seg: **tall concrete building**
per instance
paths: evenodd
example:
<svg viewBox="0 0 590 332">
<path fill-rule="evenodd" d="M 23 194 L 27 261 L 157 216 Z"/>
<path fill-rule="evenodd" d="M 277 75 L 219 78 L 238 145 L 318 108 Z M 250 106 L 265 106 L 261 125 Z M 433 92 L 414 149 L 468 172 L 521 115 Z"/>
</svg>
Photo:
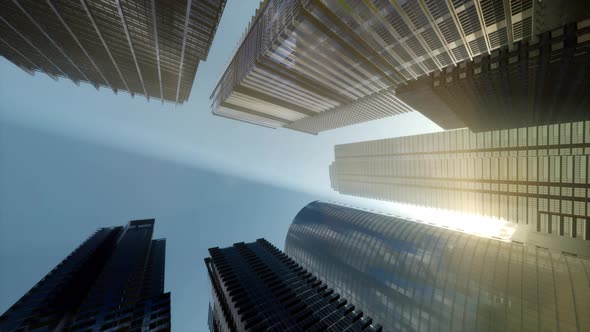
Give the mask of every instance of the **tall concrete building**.
<svg viewBox="0 0 590 332">
<path fill-rule="evenodd" d="M 86 82 L 98 88 L 102 86 L 117 92 L 126 90 L 132 97 L 136 94 L 182 104 L 189 97 L 199 62 L 206 59 L 222 13 L 227 0 L 142 1 L 138 0 L 49 0 L 45 1 L 23 0 L 1 0 L 0 5 L 0 54 L 30 74 L 42 72 L 55 79 L 61 77 L 69 79 L 76 83 Z"/>
<path fill-rule="evenodd" d="M 536 231 L 559 236 L 590 240 L 590 121 L 474 133 L 466 129 L 340 145 L 335 147 L 335 160 L 330 167 L 330 176 L 333 189 L 343 194 L 463 212 L 499 218 L 515 223 L 526 225 Z"/>
<path fill-rule="evenodd" d="M 382 331 L 381 326 L 375 323 L 360 310 L 332 290 L 263 238 L 251 243 L 237 243 L 227 248 L 209 248 L 210 257 L 205 260 L 212 288 L 212 299 L 209 308 L 209 326 L 211 332 L 282 331 L 355 331 L 378 332 Z"/>
<path fill-rule="evenodd" d="M 429 103 L 422 103 L 425 92 L 416 91 L 412 84 L 414 80 L 458 66 L 465 62 L 477 61 L 480 55 L 488 56 L 495 50 L 523 49 L 534 36 L 573 23 L 568 29 L 565 49 L 570 53 L 583 53 L 588 40 L 586 27 L 583 23 L 578 30 L 575 23 L 590 17 L 590 10 L 584 0 L 566 1 L 562 0 L 468 1 L 423 0 L 417 1 L 297 0 L 266 0 L 261 4 L 228 66 L 212 95 L 213 114 L 275 128 L 284 127 L 314 134 L 327 130 L 418 110 L 445 129 L 462 128 L 472 124 L 454 104 L 445 105 L 443 97 Z M 501 70 L 504 79 L 514 71 Z M 508 81 L 522 79 L 522 75 L 511 76 Z M 587 63 L 587 55 L 576 59 Z M 558 36 L 550 43 L 560 43 Z M 577 69 L 587 71 L 587 65 Z"/>
<path fill-rule="evenodd" d="M 154 219 L 130 221 L 126 226 L 100 228 L 79 246 L 0 317 L 0 331 L 170 331 L 170 293 L 164 293 L 165 251 L 165 239 L 152 240 Z"/>
<path fill-rule="evenodd" d="M 381 323 L 384 331 L 586 331 L 590 329 L 590 318 L 587 314 L 590 303 L 590 243 L 563 238 L 558 243 L 538 238 L 527 238 L 527 230 L 517 229 L 512 236 L 502 239 L 473 235 L 461 231 L 328 203 L 313 202 L 300 211 L 289 228 L 284 251 L 303 267 L 317 276 L 335 291 L 362 307 L 365 313 Z"/>
</svg>

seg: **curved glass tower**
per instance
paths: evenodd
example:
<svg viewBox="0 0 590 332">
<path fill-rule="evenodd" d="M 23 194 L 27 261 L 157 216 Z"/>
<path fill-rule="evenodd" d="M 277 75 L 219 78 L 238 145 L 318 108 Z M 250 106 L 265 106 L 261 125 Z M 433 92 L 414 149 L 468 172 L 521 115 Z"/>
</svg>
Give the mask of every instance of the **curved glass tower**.
<svg viewBox="0 0 590 332">
<path fill-rule="evenodd" d="M 324 202 L 313 202 L 300 211 L 290 227 L 285 244 L 285 252 L 309 271 L 320 276 L 330 287 L 361 307 L 387 330 L 426 331 L 430 330 L 467 331 L 495 330 L 550 331 L 558 330 L 587 331 L 590 327 L 590 279 L 590 252 L 571 254 L 540 246 L 482 237 L 414 221 L 374 213 Z"/>
</svg>

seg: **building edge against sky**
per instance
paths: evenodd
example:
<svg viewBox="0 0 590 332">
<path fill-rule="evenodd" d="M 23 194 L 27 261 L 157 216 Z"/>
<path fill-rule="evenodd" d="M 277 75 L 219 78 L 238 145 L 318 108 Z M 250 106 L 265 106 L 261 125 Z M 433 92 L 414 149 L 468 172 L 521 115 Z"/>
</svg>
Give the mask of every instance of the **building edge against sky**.
<svg viewBox="0 0 590 332">
<path fill-rule="evenodd" d="M 182 103 L 189 98 L 199 62 L 206 59 L 227 0 L 132 1 L 109 1 L 93 0 L 71 1 L 59 0 L 37 1 L 14 1 L 2 1 L 0 20 L 0 54 L 28 73 L 43 72 L 56 80 L 60 77 L 71 79 L 74 83 L 87 82 L 96 88 L 105 87 L 114 91 L 127 91 L 132 97 L 136 94 L 169 102 Z"/>
<path fill-rule="evenodd" d="M 275 128 L 285 127 L 313 134 L 327 130 L 412 111 L 413 107 L 445 129 L 472 127 L 476 130 L 485 124 L 478 123 L 477 117 L 484 119 L 491 114 L 478 114 L 467 105 L 453 103 L 446 90 L 468 82 L 475 87 L 469 90 L 470 97 L 493 100 L 504 104 L 506 97 L 501 94 L 510 88 L 520 92 L 526 78 L 515 67 L 528 69 L 527 76 L 538 77 L 549 68 L 559 73 L 573 60 L 584 62 L 588 40 L 587 24 L 574 24 L 590 17 L 590 8 L 582 1 L 551 0 L 540 2 L 532 0 L 495 2 L 395 1 L 373 3 L 357 1 L 315 0 L 295 1 L 268 1 L 262 2 L 211 97 L 213 114 Z M 557 96 L 562 96 L 569 89 L 556 89 L 550 84 L 540 83 L 537 88 L 507 98 L 525 110 L 497 124 L 503 128 L 534 124 L 556 123 L 548 114 L 556 107 L 543 98 L 548 88 Z M 429 98 L 423 98 L 422 86 L 410 83 L 416 79 L 426 77 L 428 89 L 432 90 L 432 75 L 458 67 L 452 75 L 445 74 L 446 83 L 454 78 L 458 83 L 444 84 L 430 92 Z M 571 88 L 588 86 L 588 66 L 569 66 L 581 78 Z M 584 107 L 571 104 L 577 113 L 569 117 L 569 121 L 588 118 L 578 111 Z M 549 39 L 536 36 L 551 30 Z M 542 108 L 542 116 L 527 114 Z M 484 70 L 476 69 L 483 59 Z M 463 76 L 467 67 L 469 63 L 470 75 Z M 547 58 L 547 49 L 556 53 Z M 461 95 L 458 87 L 453 93 Z"/>
<path fill-rule="evenodd" d="M 590 158 L 590 121 L 474 133 L 466 129 L 339 145 L 335 146 L 335 160 L 330 166 L 330 177 L 332 188 L 342 194 L 456 211 L 497 218 L 527 226 L 535 231 L 553 236 L 590 240 Z"/>
<path fill-rule="evenodd" d="M 416 221 L 374 213 L 340 205 L 315 201 L 303 208 L 295 218 L 286 237 L 285 253 L 343 296 L 362 307 L 365 312 L 383 325 L 384 330 L 432 330 L 437 329 L 473 331 L 486 329 L 545 331 L 561 330 L 584 331 L 590 329 L 590 317 L 585 314 L 590 306 L 590 250 L 587 243 L 578 243 L 578 253 L 563 251 L 552 242 L 528 242 L 517 235 L 511 241 L 484 237 Z"/>
<path fill-rule="evenodd" d="M 308 272 L 290 258 L 264 239 L 260 239 L 252 243 L 236 243 L 232 247 L 208 249 L 210 256 L 205 261 L 211 285 L 212 298 L 209 307 L 209 327 L 211 332 L 256 331 L 347 331 L 358 331 L 377 332 L 382 331 L 381 326 L 375 323 L 359 309 L 324 284 L 315 276 Z"/>
<path fill-rule="evenodd" d="M 152 239 L 154 219 L 130 221 L 126 226 L 100 228 L 89 237 L 24 295 L 0 317 L 0 331 L 34 331 L 57 330 L 76 331 L 90 329 L 103 331 L 116 329 L 160 331 L 171 331 L 170 293 L 164 293 L 165 253 L 166 239 Z"/>
</svg>

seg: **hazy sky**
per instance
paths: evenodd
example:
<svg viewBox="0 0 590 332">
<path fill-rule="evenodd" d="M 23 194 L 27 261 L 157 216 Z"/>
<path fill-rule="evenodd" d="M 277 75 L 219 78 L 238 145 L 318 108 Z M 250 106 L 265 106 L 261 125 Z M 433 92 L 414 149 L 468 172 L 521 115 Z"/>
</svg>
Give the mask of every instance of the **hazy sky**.
<svg viewBox="0 0 590 332">
<path fill-rule="evenodd" d="M 209 286 L 203 262 L 209 248 L 264 237 L 282 249 L 288 227 L 295 214 L 308 202 L 321 198 L 346 201 L 369 207 L 369 202 L 338 196 L 329 187 L 328 166 L 333 159 L 333 146 L 337 144 L 436 131 L 441 129 L 418 113 L 409 114 L 328 132 L 315 136 L 284 129 L 274 130 L 211 115 L 209 96 L 259 1 L 229 0 L 207 61 L 200 64 L 189 102 L 177 107 L 121 93 L 117 95 L 105 88 L 98 91 L 86 83 L 78 87 L 64 78 L 56 82 L 41 73 L 32 77 L 4 59 L 0 59 L 0 272 L 0 312 L 3 312 L 95 230 L 99 227 L 125 224 L 129 219 L 156 218 L 155 237 L 167 237 L 166 277 L 165 290 L 172 292 L 172 323 L 175 331 L 205 331 Z"/>
</svg>

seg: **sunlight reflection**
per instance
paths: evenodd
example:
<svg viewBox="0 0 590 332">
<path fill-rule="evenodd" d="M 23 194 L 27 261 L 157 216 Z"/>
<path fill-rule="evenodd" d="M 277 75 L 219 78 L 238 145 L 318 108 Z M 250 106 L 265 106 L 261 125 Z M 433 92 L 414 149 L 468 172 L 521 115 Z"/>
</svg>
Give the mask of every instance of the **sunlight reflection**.
<svg viewBox="0 0 590 332">
<path fill-rule="evenodd" d="M 420 206 L 405 204 L 373 200 L 365 200 L 360 204 L 362 209 L 373 212 L 408 219 L 419 222 L 481 236 L 486 237 L 490 237 L 510 241 L 516 230 L 516 225 L 505 220 L 491 217 L 442 209 L 424 207 Z"/>
</svg>

